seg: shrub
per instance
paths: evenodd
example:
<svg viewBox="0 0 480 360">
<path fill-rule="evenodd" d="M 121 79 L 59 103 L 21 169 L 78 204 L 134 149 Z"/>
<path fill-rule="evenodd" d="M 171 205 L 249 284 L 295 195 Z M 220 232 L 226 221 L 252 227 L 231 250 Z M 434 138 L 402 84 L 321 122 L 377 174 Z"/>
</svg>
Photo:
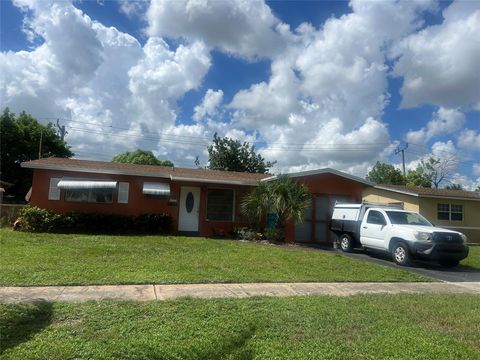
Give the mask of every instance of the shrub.
<svg viewBox="0 0 480 360">
<path fill-rule="evenodd" d="M 172 219 L 170 215 L 166 213 L 156 214 L 152 213 L 148 213 L 139 215 L 135 220 L 135 226 L 138 231 L 145 233 L 167 233 L 171 232 L 172 226 Z"/>
<path fill-rule="evenodd" d="M 284 241 L 285 237 L 284 236 L 284 232 L 282 229 L 278 228 L 266 228 L 264 232 L 264 235 L 266 239 L 272 242 L 280 242 Z"/>
<path fill-rule="evenodd" d="M 135 218 L 120 214 L 71 212 L 67 214 L 58 214 L 47 210 L 34 207 L 25 207 L 20 212 L 20 216 L 17 220 L 15 229 L 33 232 L 59 232 L 82 233 L 118 234 L 131 233 L 167 233 L 171 231 L 172 219 L 169 214 L 143 214 Z"/>
<path fill-rule="evenodd" d="M 256 240 L 256 232 L 253 230 L 247 227 L 243 227 L 239 228 L 236 228 L 234 232 L 235 232 L 236 238 L 242 240 L 246 240 L 251 241 Z"/>
</svg>

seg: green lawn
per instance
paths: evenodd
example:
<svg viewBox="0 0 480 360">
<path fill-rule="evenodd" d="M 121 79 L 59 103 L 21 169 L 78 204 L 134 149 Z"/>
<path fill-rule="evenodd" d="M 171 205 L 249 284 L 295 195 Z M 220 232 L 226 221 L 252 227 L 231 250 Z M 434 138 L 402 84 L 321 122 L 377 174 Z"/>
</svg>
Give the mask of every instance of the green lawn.
<svg viewBox="0 0 480 360">
<path fill-rule="evenodd" d="M 397 269 L 350 258 L 331 252 L 265 245 L 227 240 L 219 240 L 179 237 L 145 236 L 102 236 L 24 233 L 0 229 L 1 241 L 0 263 L 2 268 L 0 274 L 0 285 L 45 285 L 161 283 L 266 282 L 341 281 L 428 281 L 429 279 L 405 270 Z"/>
<path fill-rule="evenodd" d="M 480 270 L 480 246 L 471 246 L 469 247 L 470 253 L 469 251 L 469 256 L 460 263 L 464 265 Z"/>
<path fill-rule="evenodd" d="M 139 303 L 123 302 L 55 303 L 0 305 L 1 342 L 4 359 L 257 359 L 480 359 L 480 295 L 404 295 L 369 295 L 346 297 L 307 297 L 198 300 L 186 299 L 176 301 Z"/>
</svg>

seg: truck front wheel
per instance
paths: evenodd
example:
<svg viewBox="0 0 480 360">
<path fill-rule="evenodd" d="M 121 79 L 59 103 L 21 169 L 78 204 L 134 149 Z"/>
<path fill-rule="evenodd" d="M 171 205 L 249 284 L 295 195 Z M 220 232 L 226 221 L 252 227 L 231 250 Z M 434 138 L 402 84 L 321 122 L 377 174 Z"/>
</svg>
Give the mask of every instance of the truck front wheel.
<svg viewBox="0 0 480 360">
<path fill-rule="evenodd" d="M 351 236 L 347 234 L 342 234 L 339 239 L 340 247 L 343 252 L 352 252 L 354 247 L 353 240 Z"/>
<path fill-rule="evenodd" d="M 398 264 L 398 265 L 405 266 L 410 264 L 411 260 L 411 256 L 407 245 L 403 243 L 399 242 L 399 243 L 395 244 L 393 248 L 392 255 L 394 262 Z"/>
</svg>

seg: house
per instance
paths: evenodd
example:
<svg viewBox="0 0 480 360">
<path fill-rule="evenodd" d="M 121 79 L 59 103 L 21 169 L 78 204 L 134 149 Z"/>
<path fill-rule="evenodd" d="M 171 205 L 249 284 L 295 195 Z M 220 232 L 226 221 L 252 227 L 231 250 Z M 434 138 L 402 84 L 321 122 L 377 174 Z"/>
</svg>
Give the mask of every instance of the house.
<svg viewBox="0 0 480 360">
<path fill-rule="evenodd" d="M 475 242 L 480 243 L 480 193 L 471 191 L 439 189 L 418 187 L 409 187 L 398 185 L 376 185 L 374 186 L 365 188 L 363 195 L 363 200 L 373 202 L 387 203 L 390 202 L 403 202 L 405 209 L 415 211 L 420 213 L 436 225 L 464 233 L 468 237 L 470 242 Z"/>
<path fill-rule="evenodd" d="M 134 216 L 143 213 L 169 213 L 172 217 L 175 229 L 180 233 L 207 236 L 221 233 L 230 234 L 235 227 L 248 225 L 240 211 L 240 203 L 243 196 L 261 181 L 273 180 L 274 176 L 267 174 L 256 174 L 198 169 L 127 164 L 59 158 L 45 158 L 22 163 L 22 167 L 33 169 L 33 179 L 30 203 L 35 206 L 62 213 L 69 211 L 115 213 Z M 328 221 L 335 201 L 361 201 L 363 191 L 372 184 L 365 180 L 331 169 L 301 172 L 286 175 L 306 185 L 312 194 L 312 205 L 305 213 L 305 220 L 303 224 L 286 224 L 286 239 L 304 242 L 317 242 L 332 241 L 334 236 L 328 229 Z"/>
</svg>

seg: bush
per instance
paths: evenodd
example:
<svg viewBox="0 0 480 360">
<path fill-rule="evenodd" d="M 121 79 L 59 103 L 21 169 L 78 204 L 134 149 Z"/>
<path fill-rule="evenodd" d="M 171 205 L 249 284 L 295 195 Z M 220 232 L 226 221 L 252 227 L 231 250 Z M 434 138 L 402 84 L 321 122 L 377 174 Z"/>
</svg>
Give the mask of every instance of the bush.
<svg viewBox="0 0 480 360">
<path fill-rule="evenodd" d="M 145 233 L 167 233 L 171 232 L 172 228 L 172 219 L 170 215 L 166 213 L 156 214 L 149 213 L 139 215 L 135 220 L 135 226 L 138 231 Z"/>
<path fill-rule="evenodd" d="M 284 236 L 284 232 L 282 229 L 276 228 L 266 228 L 264 232 L 264 235 L 266 239 L 272 242 L 280 242 L 284 241 L 285 237 Z"/>
<path fill-rule="evenodd" d="M 235 237 L 240 240 L 246 240 L 251 241 L 256 240 L 256 232 L 253 230 L 247 227 L 243 227 L 239 228 L 236 228 L 234 232 L 235 233 Z"/>
<path fill-rule="evenodd" d="M 172 219 L 169 214 L 143 214 L 136 217 L 132 217 L 124 215 L 107 213 L 91 213 L 73 212 L 66 214 L 58 214 L 47 210 L 34 207 L 25 207 L 20 212 L 20 217 L 17 219 L 15 229 L 33 232 L 58 232 L 81 233 L 119 234 L 130 233 L 167 233 L 171 231 Z"/>
</svg>

